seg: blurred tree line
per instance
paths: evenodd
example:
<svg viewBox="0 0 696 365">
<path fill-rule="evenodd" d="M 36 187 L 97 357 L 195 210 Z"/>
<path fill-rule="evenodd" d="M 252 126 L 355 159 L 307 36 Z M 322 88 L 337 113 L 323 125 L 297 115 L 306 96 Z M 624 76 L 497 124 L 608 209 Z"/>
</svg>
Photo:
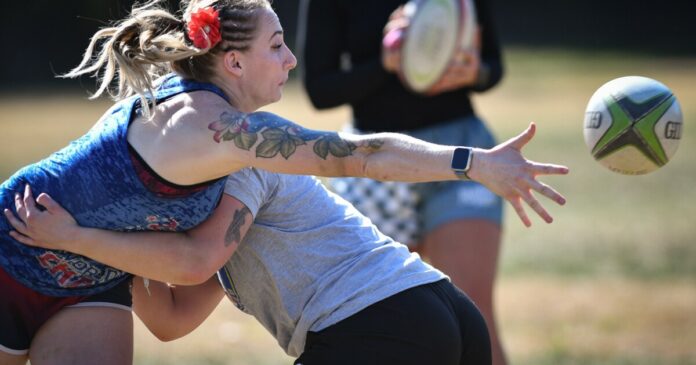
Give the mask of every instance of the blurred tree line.
<svg viewBox="0 0 696 365">
<path fill-rule="evenodd" d="M 548 47 L 687 56 L 696 55 L 696 22 L 692 19 L 696 11 L 696 2 L 685 0 L 664 0 L 659 2 L 642 0 L 494 0 L 493 5 L 499 32 L 504 45 L 518 45 L 530 47 Z M 66 72 L 78 64 L 90 37 L 97 29 L 125 16 L 135 2 L 134 0 L 78 0 L 60 1 L 36 0 L 25 2 L 6 2 L 0 16 L 0 39 L 3 50 L 0 59 L 0 90 L 8 92 L 23 91 L 28 92 L 47 87 L 69 88 L 79 86 L 80 80 L 56 80 L 55 75 Z M 299 0 L 274 0 L 273 4 L 286 31 L 286 39 L 290 46 L 294 46 Z M 178 0 L 165 0 L 171 10 L 178 10 Z M 90 80 L 88 90 L 95 84 Z"/>
</svg>

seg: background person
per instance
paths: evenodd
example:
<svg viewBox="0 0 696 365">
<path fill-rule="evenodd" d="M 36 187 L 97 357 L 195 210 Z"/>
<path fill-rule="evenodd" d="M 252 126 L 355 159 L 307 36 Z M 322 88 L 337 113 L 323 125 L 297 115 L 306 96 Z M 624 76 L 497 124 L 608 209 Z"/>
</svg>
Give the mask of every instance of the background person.
<svg viewBox="0 0 696 365">
<path fill-rule="evenodd" d="M 495 145 L 495 138 L 484 122 L 477 116 L 469 96 L 472 92 L 485 92 L 497 84 L 503 76 L 502 56 L 489 1 L 475 0 L 479 27 L 480 49 L 460 51 L 442 79 L 423 95 L 408 89 L 397 76 L 400 66 L 398 49 L 382 48 L 382 35 L 390 29 L 407 27 L 408 23 L 399 8 L 406 0 L 373 1 L 369 0 L 305 0 L 302 7 L 305 11 L 306 28 L 302 32 L 303 81 L 312 104 L 320 110 L 347 104 L 351 106 L 353 131 L 358 133 L 381 132 L 400 132 L 434 143 L 449 145 L 470 145 L 489 149 Z M 348 178 L 331 180 L 332 187 L 371 219 L 383 232 L 426 256 L 429 262 L 444 272 L 477 303 L 488 323 L 495 365 L 506 364 L 505 356 L 498 334 L 493 301 L 494 285 L 501 242 L 502 201 L 483 186 L 474 182 L 455 182 L 412 185 L 395 182 L 379 182 L 363 179 Z"/>
</svg>

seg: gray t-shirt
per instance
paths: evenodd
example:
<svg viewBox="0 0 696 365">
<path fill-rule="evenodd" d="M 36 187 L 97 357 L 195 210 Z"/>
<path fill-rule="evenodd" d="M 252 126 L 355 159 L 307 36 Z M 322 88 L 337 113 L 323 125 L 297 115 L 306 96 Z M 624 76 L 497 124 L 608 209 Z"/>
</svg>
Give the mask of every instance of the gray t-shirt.
<svg viewBox="0 0 696 365">
<path fill-rule="evenodd" d="M 287 354 L 297 357 L 303 352 L 307 332 L 321 330 L 350 316 L 372 304 L 409 288 L 443 279 L 445 275 L 421 260 L 417 254 L 410 253 L 407 247 L 380 233 L 370 221 L 342 198 L 326 189 L 318 179 L 308 176 L 275 174 L 249 167 L 228 177 L 225 193 L 235 197 L 247 206 L 255 218 L 254 223 L 234 254 L 218 275 L 230 299 L 243 311 L 254 316 L 276 339 Z"/>
</svg>

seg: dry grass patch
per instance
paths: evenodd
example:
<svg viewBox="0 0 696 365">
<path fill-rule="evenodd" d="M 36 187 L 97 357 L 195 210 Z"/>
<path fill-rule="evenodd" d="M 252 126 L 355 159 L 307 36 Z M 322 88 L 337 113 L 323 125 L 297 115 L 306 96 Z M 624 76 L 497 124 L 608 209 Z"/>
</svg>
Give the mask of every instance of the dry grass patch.
<svg viewBox="0 0 696 365">
<path fill-rule="evenodd" d="M 499 297 L 498 310 L 501 316 L 501 326 L 505 342 L 515 363 L 529 364 L 554 358 L 563 363 L 573 363 L 573 359 L 593 359 L 598 362 L 610 364 L 635 363 L 676 364 L 696 364 L 696 287 L 692 281 L 646 282 L 627 279 L 610 278 L 606 279 L 563 279 L 547 276 L 526 276 L 519 278 L 506 278 L 500 281 L 498 289 Z"/>
</svg>

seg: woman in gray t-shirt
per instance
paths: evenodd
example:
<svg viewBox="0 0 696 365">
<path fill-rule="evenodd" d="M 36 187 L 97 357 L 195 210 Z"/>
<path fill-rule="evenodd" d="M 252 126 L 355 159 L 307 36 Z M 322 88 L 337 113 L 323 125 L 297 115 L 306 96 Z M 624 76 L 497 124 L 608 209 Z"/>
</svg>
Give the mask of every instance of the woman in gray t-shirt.
<svg viewBox="0 0 696 365">
<path fill-rule="evenodd" d="M 19 238 L 27 244 L 66 248 L 137 275 L 163 281 L 151 282 L 138 278 L 133 281 L 134 309 L 149 329 L 160 339 L 169 340 L 183 336 L 197 327 L 213 310 L 225 294 L 243 311 L 256 317 L 289 355 L 299 357 L 295 364 L 490 364 L 490 346 L 485 323 L 475 305 L 440 272 L 410 253 L 407 247 L 382 234 L 350 204 L 328 190 L 314 177 L 272 173 L 248 167 L 228 177 L 224 196 L 212 217 L 201 225 L 185 233 L 126 233 L 79 227 L 67 211 L 45 194 L 38 199 L 47 210 L 39 212 L 32 197 L 19 201 L 25 204 L 17 209 L 22 220 L 6 215 L 14 227 L 27 236 Z M 209 275 L 219 268 L 220 257 L 229 258 L 215 278 Z M 201 285 L 169 287 L 165 282 Z M 143 258 L 151 264 L 142 265 Z"/>
</svg>

